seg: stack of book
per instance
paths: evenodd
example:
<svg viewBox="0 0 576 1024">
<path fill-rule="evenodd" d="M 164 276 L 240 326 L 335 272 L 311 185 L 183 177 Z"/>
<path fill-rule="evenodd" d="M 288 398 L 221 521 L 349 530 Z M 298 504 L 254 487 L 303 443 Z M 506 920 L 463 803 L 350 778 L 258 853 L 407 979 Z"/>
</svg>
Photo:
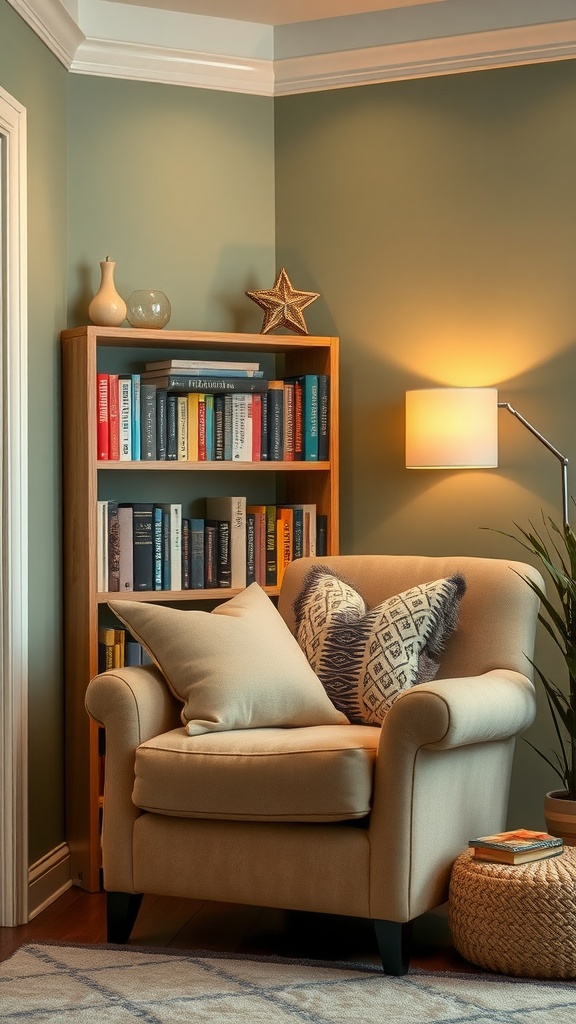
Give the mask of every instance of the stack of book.
<svg viewBox="0 0 576 1024">
<path fill-rule="evenodd" d="M 481 837 L 469 841 L 469 846 L 472 850 L 475 859 L 513 865 L 525 863 L 559 855 L 563 852 L 563 840 L 547 833 L 529 830 L 523 828 Z"/>
<path fill-rule="evenodd" d="M 241 589 L 255 581 L 264 586 L 280 586 L 287 565 L 295 558 L 326 555 L 327 516 L 317 513 L 316 504 L 248 504 L 245 496 L 206 497 L 204 514 L 201 518 L 184 516 L 182 503 L 123 503 L 112 500 L 98 500 L 98 592 L 169 591 L 221 588 Z"/>
<path fill-rule="evenodd" d="M 103 461 L 296 461 L 327 461 L 329 456 L 329 411 L 330 393 L 329 376 L 308 374 L 283 380 L 266 381 L 258 363 L 172 359 L 148 364 L 142 373 L 125 375 L 97 373 L 97 459 Z"/>
</svg>

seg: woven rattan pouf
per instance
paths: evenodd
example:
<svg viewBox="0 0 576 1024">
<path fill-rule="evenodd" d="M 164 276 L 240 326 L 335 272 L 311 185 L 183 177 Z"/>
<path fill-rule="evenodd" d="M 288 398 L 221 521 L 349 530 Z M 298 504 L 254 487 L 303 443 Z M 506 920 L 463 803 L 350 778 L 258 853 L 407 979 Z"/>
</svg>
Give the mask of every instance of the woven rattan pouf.
<svg viewBox="0 0 576 1024">
<path fill-rule="evenodd" d="M 461 854 L 454 863 L 450 881 L 449 902 L 449 920 L 454 946 L 465 959 L 483 968 L 509 975 L 538 978 L 576 978 L 576 848 L 565 848 L 562 855 L 514 866 L 474 860 L 470 851 Z"/>
</svg>

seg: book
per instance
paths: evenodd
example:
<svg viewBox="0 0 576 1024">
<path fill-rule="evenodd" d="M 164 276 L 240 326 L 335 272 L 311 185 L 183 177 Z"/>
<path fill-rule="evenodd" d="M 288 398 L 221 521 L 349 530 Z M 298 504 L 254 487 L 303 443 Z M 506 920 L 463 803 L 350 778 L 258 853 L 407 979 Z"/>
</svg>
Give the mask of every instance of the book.
<svg viewBox="0 0 576 1024">
<path fill-rule="evenodd" d="M 217 586 L 220 588 L 230 588 L 231 582 L 230 522 L 226 520 L 216 520 L 217 534 L 217 557 L 216 572 Z"/>
<path fill-rule="evenodd" d="M 563 840 L 546 833 L 521 828 L 515 830 L 502 832 L 470 840 L 468 845 L 472 848 L 475 858 L 509 864 L 526 863 L 535 860 L 557 855 L 563 852 Z"/>
<path fill-rule="evenodd" d="M 294 404 L 295 398 L 293 381 L 285 380 L 283 390 L 283 461 L 294 461 L 295 438 L 294 431 L 295 426 L 294 417 Z"/>
<path fill-rule="evenodd" d="M 198 461 L 198 420 L 199 392 L 189 392 L 187 396 L 187 461 Z"/>
<path fill-rule="evenodd" d="M 259 371 L 260 364 L 256 362 L 232 361 L 188 358 L 171 358 L 166 360 L 158 360 L 150 362 L 146 362 L 145 367 L 146 371 L 170 370 L 198 370 L 217 369 L 221 371 L 241 371 L 245 373 Z"/>
<path fill-rule="evenodd" d="M 131 438 L 132 444 L 132 461 L 140 461 L 141 457 L 141 441 L 140 426 L 141 416 L 140 403 L 141 393 L 140 395 L 141 384 L 140 375 L 135 373 L 131 375 L 131 381 L 132 385 L 131 392 L 132 422 Z"/>
<path fill-rule="evenodd" d="M 276 586 L 277 582 L 277 538 L 276 515 L 276 505 L 266 505 L 265 525 L 266 529 L 265 535 L 266 543 L 265 580 L 266 586 Z"/>
<path fill-rule="evenodd" d="M 156 461 L 157 416 L 156 418 L 156 386 L 145 383 L 141 383 L 140 399 L 141 405 L 141 461 Z"/>
<path fill-rule="evenodd" d="M 246 511 L 246 586 L 250 586 L 254 582 L 256 582 L 255 552 L 255 513 Z"/>
<path fill-rule="evenodd" d="M 115 628 L 100 626 L 98 629 L 98 671 L 102 672 L 114 667 Z"/>
<path fill-rule="evenodd" d="M 104 373 L 97 373 L 97 460 L 109 460 L 109 406 L 108 402 L 109 384 L 108 374 Z"/>
<path fill-rule="evenodd" d="M 261 461 L 261 430 L 262 408 L 262 401 L 263 395 L 258 393 L 251 396 L 252 439 L 252 448 L 251 457 L 253 462 L 257 462 Z"/>
<path fill-rule="evenodd" d="M 190 589 L 203 589 L 205 584 L 204 581 L 204 519 L 200 518 L 190 518 Z"/>
<path fill-rule="evenodd" d="M 327 516 L 324 514 L 318 514 L 316 517 L 316 538 L 315 555 L 318 557 L 323 557 L 327 555 Z"/>
<path fill-rule="evenodd" d="M 276 525 L 277 531 L 277 586 L 281 585 L 284 573 L 287 566 L 291 561 L 293 556 L 293 509 L 285 506 L 278 506 L 276 511 L 277 519 Z"/>
<path fill-rule="evenodd" d="M 318 374 L 318 461 L 328 461 L 329 457 L 329 438 L 330 416 L 330 380 L 329 375 L 323 374 Z"/>
<path fill-rule="evenodd" d="M 204 395 L 205 419 L 205 445 L 206 453 L 205 455 L 206 461 L 214 461 L 215 457 L 214 411 L 215 405 L 215 401 L 218 396 L 209 393 Z"/>
<path fill-rule="evenodd" d="M 261 434 L 260 445 L 260 461 L 266 461 L 269 459 L 269 452 L 268 448 L 269 442 L 269 428 L 268 407 L 269 392 L 265 392 L 260 395 L 261 415 L 260 430 Z"/>
<path fill-rule="evenodd" d="M 153 555 L 154 563 L 154 590 L 159 591 L 163 590 L 163 509 L 159 506 L 155 506 L 153 516 L 153 543 L 154 551 Z"/>
<path fill-rule="evenodd" d="M 259 370 L 250 370 L 230 368 L 222 368 L 215 364 L 213 366 L 200 368 L 167 366 L 168 367 L 158 367 L 143 371 L 141 374 L 143 380 L 153 380 L 159 376 L 164 375 L 186 376 L 188 377 L 207 376 L 223 378 L 263 378 L 263 371 Z"/>
<path fill-rule="evenodd" d="M 206 427 L 206 400 L 207 396 L 203 393 L 198 395 L 198 430 L 197 434 L 198 452 L 198 461 L 207 461 Z"/>
<path fill-rule="evenodd" d="M 177 410 L 178 396 L 174 394 L 167 394 L 167 405 L 166 409 L 167 425 L 167 460 L 174 461 L 178 459 L 178 446 L 177 439 L 178 435 L 177 420 Z"/>
<path fill-rule="evenodd" d="M 242 589 L 247 585 L 246 570 L 246 498 L 242 496 L 206 497 L 206 516 L 207 520 L 226 521 L 230 524 L 229 546 L 230 550 L 230 585 L 234 588 Z"/>
<path fill-rule="evenodd" d="M 204 524 L 204 587 L 207 589 L 215 589 L 217 586 L 217 528 L 215 522 L 206 520 Z"/>
<path fill-rule="evenodd" d="M 107 592 L 108 584 L 108 502 L 105 500 L 97 500 L 97 591 L 102 593 Z"/>
<path fill-rule="evenodd" d="M 120 461 L 131 461 L 132 457 L 132 383 L 131 376 L 122 375 L 118 378 L 119 426 L 120 451 L 119 456 Z"/>
<path fill-rule="evenodd" d="M 169 516 L 169 533 L 170 553 L 169 557 L 170 567 L 170 582 L 169 587 L 164 588 L 173 591 L 180 591 L 182 588 L 182 554 L 181 541 L 182 519 L 182 503 L 160 503 L 160 508 Z"/>
<path fill-rule="evenodd" d="M 307 461 L 318 461 L 318 375 L 306 374 L 301 377 L 302 385 L 302 423 L 303 445 L 303 458 Z"/>
<path fill-rule="evenodd" d="M 114 628 L 113 667 L 121 667 L 124 665 L 125 655 L 125 638 L 126 634 L 124 628 Z"/>
<path fill-rule="evenodd" d="M 109 410 L 109 459 L 117 462 L 120 458 L 119 408 L 119 379 L 118 374 L 108 374 L 109 388 L 108 396 Z"/>
<path fill-rule="evenodd" d="M 108 592 L 118 592 L 120 588 L 119 584 L 120 562 L 119 514 L 118 501 L 108 500 Z"/>
<path fill-rule="evenodd" d="M 224 403 L 224 446 L 223 457 L 224 461 L 232 461 L 232 394 L 223 395 Z"/>
<path fill-rule="evenodd" d="M 156 394 L 156 459 L 162 461 L 167 460 L 167 392 L 163 389 L 157 389 Z"/>
<path fill-rule="evenodd" d="M 302 399 L 302 383 L 300 379 L 294 378 L 294 411 L 293 415 L 294 431 L 294 460 L 303 460 L 303 422 L 302 418 L 303 414 Z"/>
<path fill-rule="evenodd" d="M 250 395 L 244 394 L 232 394 L 232 462 L 252 462 L 252 400 Z"/>
<path fill-rule="evenodd" d="M 254 517 L 254 563 L 255 581 L 263 588 L 266 584 L 266 505 L 247 505 L 246 513 Z"/>
<path fill-rule="evenodd" d="M 142 648 L 140 644 L 129 636 L 127 636 L 125 641 L 124 662 L 125 666 L 140 666 L 142 663 Z"/>
<path fill-rule="evenodd" d="M 187 395 L 178 395 L 177 404 L 177 459 L 180 461 L 186 461 L 188 456 L 188 402 Z"/>
<path fill-rule="evenodd" d="M 292 554 L 292 559 L 297 559 L 303 557 L 304 553 L 304 512 L 302 506 L 292 506 L 293 519 L 292 542 L 293 547 Z"/>
<path fill-rule="evenodd" d="M 133 562 L 133 509 L 131 504 L 119 503 L 118 508 L 119 536 L 119 592 L 130 592 L 134 590 Z"/>
<path fill-rule="evenodd" d="M 159 373 L 160 374 L 145 378 L 146 382 L 168 390 L 187 393 L 192 392 L 230 393 L 235 392 L 243 393 L 262 392 L 268 389 L 268 381 L 263 378 L 249 377 L 222 377 L 206 375 L 191 376 L 187 374 Z"/>
<path fill-rule="evenodd" d="M 284 452 L 283 433 L 283 394 L 284 386 L 281 380 L 268 381 L 268 459 L 274 461 L 282 461 Z"/>
<path fill-rule="evenodd" d="M 133 561 L 134 587 L 135 591 L 154 589 L 154 546 L 153 533 L 154 505 L 150 503 L 133 503 Z"/>
<path fill-rule="evenodd" d="M 224 458 L 224 407 L 225 399 L 223 395 L 214 395 L 214 455 L 213 457 L 215 461 L 222 461 Z"/>
<path fill-rule="evenodd" d="M 190 519 L 183 516 L 181 526 L 181 572 L 182 582 L 181 589 L 186 590 L 190 589 Z"/>
</svg>

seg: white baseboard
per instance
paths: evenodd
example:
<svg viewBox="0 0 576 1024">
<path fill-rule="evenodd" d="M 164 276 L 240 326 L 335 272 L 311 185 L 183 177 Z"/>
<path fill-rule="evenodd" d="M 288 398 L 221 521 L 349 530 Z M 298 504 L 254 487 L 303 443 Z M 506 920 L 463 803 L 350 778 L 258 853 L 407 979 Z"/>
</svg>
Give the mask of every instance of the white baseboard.
<svg viewBox="0 0 576 1024">
<path fill-rule="evenodd" d="M 30 867 L 29 872 L 28 899 L 28 921 L 32 920 L 72 885 L 70 866 L 70 852 L 67 844 L 63 843 L 50 852 Z"/>
</svg>

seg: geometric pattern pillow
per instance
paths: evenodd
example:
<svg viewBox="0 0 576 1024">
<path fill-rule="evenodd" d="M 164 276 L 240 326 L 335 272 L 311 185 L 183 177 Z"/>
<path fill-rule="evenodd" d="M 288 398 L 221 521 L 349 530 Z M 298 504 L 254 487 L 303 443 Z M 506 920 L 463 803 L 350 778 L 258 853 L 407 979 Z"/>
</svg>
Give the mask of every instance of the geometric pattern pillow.
<svg viewBox="0 0 576 1024">
<path fill-rule="evenodd" d="M 437 673 L 441 654 L 448 639 L 457 625 L 459 602 L 466 589 L 464 578 L 459 574 L 414 587 L 368 610 L 362 597 L 353 587 L 324 566 L 316 566 L 311 570 L 294 605 L 296 620 L 296 638 L 333 703 L 352 723 L 381 724 L 389 707 L 402 692 L 419 683 L 431 681 Z"/>
</svg>

